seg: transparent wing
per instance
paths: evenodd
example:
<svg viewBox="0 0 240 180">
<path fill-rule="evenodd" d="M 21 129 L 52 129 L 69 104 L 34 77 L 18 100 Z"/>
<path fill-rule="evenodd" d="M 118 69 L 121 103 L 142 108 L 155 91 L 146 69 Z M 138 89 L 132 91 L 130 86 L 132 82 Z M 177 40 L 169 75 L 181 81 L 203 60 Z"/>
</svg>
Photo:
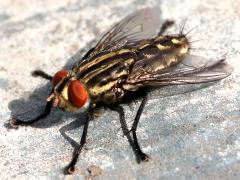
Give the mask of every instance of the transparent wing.
<svg viewBox="0 0 240 180">
<path fill-rule="evenodd" d="M 226 63 L 225 59 L 215 60 L 216 61 L 211 61 L 202 57 L 189 55 L 181 61 L 182 62 L 175 66 L 167 69 L 164 71 L 151 71 L 151 67 L 150 69 L 148 65 L 144 67 L 140 65 L 144 63 L 140 63 L 137 65 L 138 71 L 138 75 L 130 74 L 130 78 L 126 81 L 130 85 L 139 87 L 144 86 L 157 86 L 174 85 L 189 84 L 193 84 L 213 82 L 224 78 L 228 76 L 232 73 L 233 69 L 230 65 Z M 157 57 L 153 57 L 156 61 L 160 61 Z"/>
<path fill-rule="evenodd" d="M 123 46 L 132 45 L 137 42 L 144 39 L 148 39 L 154 37 L 159 30 L 161 21 L 160 18 L 160 12 L 157 12 L 157 10 L 152 8 L 146 8 L 139 10 L 129 15 L 116 24 L 108 31 L 103 36 L 99 41 L 96 46 L 92 49 L 91 53 L 89 53 L 87 57 L 85 55 L 85 58 L 90 57 L 100 52 L 105 51 L 111 50 L 118 49 Z"/>
<path fill-rule="evenodd" d="M 158 87 L 157 89 L 156 87 L 154 88 L 149 89 L 148 94 L 149 98 L 152 99 L 156 99 L 163 98 L 171 96 L 179 95 L 180 94 L 184 94 L 190 92 L 196 91 L 201 89 L 206 88 L 217 82 L 215 80 L 214 82 L 204 83 L 193 84 L 189 84 L 175 85 L 173 89 L 173 86 L 163 86 L 160 88 Z"/>
</svg>

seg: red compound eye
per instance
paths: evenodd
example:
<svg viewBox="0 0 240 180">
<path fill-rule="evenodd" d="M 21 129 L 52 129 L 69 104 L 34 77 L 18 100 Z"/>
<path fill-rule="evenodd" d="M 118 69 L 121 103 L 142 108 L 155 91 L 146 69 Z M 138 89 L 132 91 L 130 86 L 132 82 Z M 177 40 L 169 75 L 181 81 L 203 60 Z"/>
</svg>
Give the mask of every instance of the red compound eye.
<svg viewBox="0 0 240 180">
<path fill-rule="evenodd" d="M 61 70 L 57 72 L 54 76 L 52 82 L 53 82 L 53 86 L 56 86 L 63 78 L 67 76 L 68 72 L 67 70 Z"/>
<path fill-rule="evenodd" d="M 87 93 L 80 81 L 76 80 L 74 80 L 70 82 L 68 88 L 68 98 L 71 104 L 75 106 L 76 107 L 80 108 L 81 107 L 86 103 L 87 99 Z"/>
</svg>

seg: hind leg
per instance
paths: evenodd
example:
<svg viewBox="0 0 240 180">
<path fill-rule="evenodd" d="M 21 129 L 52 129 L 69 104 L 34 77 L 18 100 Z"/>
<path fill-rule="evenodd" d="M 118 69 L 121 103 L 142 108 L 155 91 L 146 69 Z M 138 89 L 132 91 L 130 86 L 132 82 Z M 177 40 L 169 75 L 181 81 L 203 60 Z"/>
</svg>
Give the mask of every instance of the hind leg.
<svg viewBox="0 0 240 180">
<path fill-rule="evenodd" d="M 162 25 L 160 31 L 159 30 L 158 36 L 160 36 L 170 27 L 175 23 L 173 20 L 166 20 Z"/>
</svg>

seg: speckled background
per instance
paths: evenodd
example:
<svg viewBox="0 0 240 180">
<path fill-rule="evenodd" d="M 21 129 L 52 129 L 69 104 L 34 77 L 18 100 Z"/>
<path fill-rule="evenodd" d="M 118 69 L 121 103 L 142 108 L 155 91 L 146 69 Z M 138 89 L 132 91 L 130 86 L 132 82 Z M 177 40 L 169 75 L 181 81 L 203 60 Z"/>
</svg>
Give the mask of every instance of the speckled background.
<svg viewBox="0 0 240 180">
<path fill-rule="evenodd" d="M 240 53 L 240 0 L 234 0 L 219 1 L 215 0 L 167 0 L 163 1 L 157 0 L 98 1 L 92 0 L 41 0 L 37 1 L 25 0 L 1 0 L 0 5 L 0 130 L 0 152 L 1 156 L 0 167 L 0 179 L 77 179 L 92 178 L 87 170 L 92 164 L 100 169 L 102 173 L 95 178 L 100 179 L 233 179 L 239 179 L 240 175 L 240 95 L 240 87 L 239 83 L 240 69 L 239 61 Z M 141 118 L 138 131 L 139 140 L 143 150 L 152 157 L 150 162 L 137 164 L 136 159 L 127 139 L 123 135 L 117 113 L 109 110 L 102 111 L 102 115 L 90 123 L 86 147 L 79 160 L 76 173 L 71 176 L 64 176 L 61 171 L 71 159 L 73 148 L 66 138 L 65 134 L 78 142 L 81 134 L 82 119 L 75 121 L 77 117 L 84 116 L 62 112 L 56 109 L 49 117 L 31 127 L 22 127 L 17 130 L 4 128 L 11 114 L 27 119 L 35 116 L 43 108 L 50 89 L 50 84 L 44 80 L 30 76 L 31 71 L 35 69 L 43 69 L 51 74 L 64 67 L 69 67 L 100 38 L 100 34 L 115 22 L 137 8 L 156 6 L 163 18 L 174 19 L 177 24 L 169 32 L 178 32 L 179 28 L 183 21 L 187 19 L 186 30 L 196 27 L 191 34 L 191 39 L 195 40 L 204 39 L 194 44 L 197 49 L 192 54 L 198 54 L 210 58 L 222 57 L 224 54 L 235 69 L 234 73 L 228 78 L 209 87 L 183 94 L 179 93 L 166 97 L 152 98 L 148 103 Z M 126 120 L 130 124 L 140 103 L 136 102 L 130 106 L 124 105 Z M 175 91 L 175 88 L 170 88 L 166 91 Z"/>
</svg>

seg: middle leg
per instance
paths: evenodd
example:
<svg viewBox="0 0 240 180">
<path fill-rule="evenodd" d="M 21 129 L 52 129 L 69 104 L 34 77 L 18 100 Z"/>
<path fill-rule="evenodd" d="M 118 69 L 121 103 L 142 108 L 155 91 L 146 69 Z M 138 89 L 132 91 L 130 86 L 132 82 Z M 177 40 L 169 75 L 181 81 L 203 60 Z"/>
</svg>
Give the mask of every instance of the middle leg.
<svg viewBox="0 0 240 180">
<path fill-rule="evenodd" d="M 75 170 L 75 166 L 77 162 L 79 156 L 82 150 L 82 149 L 86 142 L 88 128 L 89 122 L 92 119 L 93 115 L 93 110 L 89 110 L 89 112 L 88 112 L 86 120 L 85 120 L 82 134 L 80 142 L 80 145 L 76 148 L 75 149 L 73 153 L 72 159 L 70 163 L 68 165 L 64 170 L 64 174 L 72 174 Z"/>
<path fill-rule="evenodd" d="M 139 145 L 137 136 L 136 132 L 140 117 L 147 101 L 148 99 L 147 93 L 143 98 L 139 108 L 136 115 L 131 129 L 130 132 L 132 132 L 133 140 L 135 148 L 136 151 L 141 161 L 148 161 L 150 159 L 149 156 L 142 151 Z"/>
</svg>

